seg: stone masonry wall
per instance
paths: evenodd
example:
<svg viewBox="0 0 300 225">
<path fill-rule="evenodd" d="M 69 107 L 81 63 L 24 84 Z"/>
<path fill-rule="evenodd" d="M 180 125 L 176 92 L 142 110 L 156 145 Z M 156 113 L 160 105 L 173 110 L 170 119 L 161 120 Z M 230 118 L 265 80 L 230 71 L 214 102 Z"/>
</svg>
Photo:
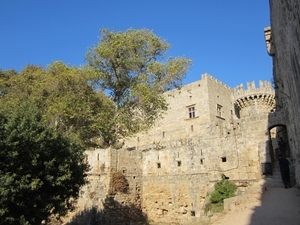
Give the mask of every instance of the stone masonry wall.
<svg viewBox="0 0 300 225">
<path fill-rule="evenodd" d="M 261 163 L 266 162 L 268 136 L 267 134 L 269 110 L 274 106 L 265 100 L 264 95 L 272 96 L 272 91 L 266 89 L 267 84 L 262 81 L 257 89 L 254 83 L 248 84 L 247 90 L 233 89 L 207 74 L 203 74 L 201 80 L 164 94 L 170 107 L 163 119 L 159 120 L 155 126 L 146 133 L 142 133 L 126 140 L 124 146 L 120 149 L 100 149 L 92 151 L 87 151 L 87 159 L 91 166 L 89 178 L 90 183 L 82 189 L 77 210 L 72 214 L 73 218 L 70 224 L 88 224 L 92 225 L 105 224 L 134 224 L 138 221 L 150 221 L 170 223 L 200 223 L 204 216 L 204 208 L 209 199 L 208 195 L 213 189 L 214 184 L 221 179 L 221 175 L 225 174 L 231 180 L 239 185 L 249 185 L 261 179 Z M 114 193 L 112 177 L 118 171 L 126 180 L 126 191 Z M 255 95 L 254 99 L 246 98 L 246 94 Z M 192 116 L 189 108 L 193 107 Z"/>
<path fill-rule="evenodd" d="M 295 165 L 296 178 L 298 186 L 300 185 L 300 140 L 298 136 L 300 129 L 300 119 L 299 115 L 300 109 L 300 40 L 300 2 L 297 0 L 270 0 L 271 24 L 271 44 L 269 44 L 269 53 L 273 58 L 273 74 L 276 93 L 276 99 L 278 107 L 277 110 L 284 111 L 286 118 L 286 122 L 289 140 L 289 145 L 291 149 L 292 157 L 291 159 Z"/>
<path fill-rule="evenodd" d="M 201 221 L 205 204 L 208 200 L 207 193 L 220 178 L 222 173 L 238 184 L 250 184 L 261 179 L 261 164 L 268 161 L 268 137 L 267 133 L 269 112 L 274 108 L 274 93 L 269 83 L 260 81 L 260 87 L 256 88 L 254 83 L 249 83 L 246 90 L 231 89 L 226 85 L 205 73 L 201 80 L 185 86 L 179 90 L 175 90 L 166 93 L 166 98 L 169 104 L 169 109 L 164 118 L 157 123 L 155 127 L 147 132 L 139 135 L 126 141 L 124 149 L 133 149 L 139 153 L 139 158 L 142 169 L 142 209 L 149 219 L 158 222 L 173 222 L 182 223 Z M 235 102 L 240 98 L 245 98 L 245 95 L 250 97 L 255 94 L 256 98 L 244 100 L 242 118 L 235 110 Z M 192 106 L 195 110 L 195 118 L 189 118 L 188 108 Z"/>
</svg>

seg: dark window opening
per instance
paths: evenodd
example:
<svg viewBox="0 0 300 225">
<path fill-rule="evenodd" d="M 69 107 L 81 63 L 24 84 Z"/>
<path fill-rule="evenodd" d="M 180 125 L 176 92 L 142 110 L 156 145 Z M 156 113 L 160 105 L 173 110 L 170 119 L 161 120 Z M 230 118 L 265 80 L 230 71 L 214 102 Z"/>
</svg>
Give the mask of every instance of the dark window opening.
<svg viewBox="0 0 300 225">
<path fill-rule="evenodd" d="M 180 167 L 181 165 L 181 161 L 177 161 L 177 166 Z"/>
<path fill-rule="evenodd" d="M 195 216 L 195 211 L 191 211 L 191 216 Z"/>
<path fill-rule="evenodd" d="M 217 116 L 222 117 L 222 106 L 218 104 L 217 105 Z"/>
<path fill-rule="evenodd" d="M 195 118 L 195 107 L 192 107 L 188 108 L 189 112 L 189 118 Z"/>
<path fill-rule="evenodd" d="M 204 159 L 200 159 L 200 164 L 203 165 L 204 163 Z"/>
<path fill-rule="evenodd" d="M 221 157 L 222 162 L 226 162 L 227 161 L 226 157 Z"/>
<path fill-rule="evenodd" d="M 157 168 L 161 168 L 161 163 L 157 163 Z"/>
</svg>

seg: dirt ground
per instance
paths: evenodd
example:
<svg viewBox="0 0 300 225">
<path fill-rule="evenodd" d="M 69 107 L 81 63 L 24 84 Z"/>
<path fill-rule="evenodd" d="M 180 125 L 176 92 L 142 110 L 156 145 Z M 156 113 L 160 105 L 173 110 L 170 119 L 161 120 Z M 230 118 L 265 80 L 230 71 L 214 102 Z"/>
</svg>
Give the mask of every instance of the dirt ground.
<svg viewBox="0 0 300 225">
<path fill-rule="evenodd" d="M 277 225 L 300 225 L 300 190 L 295 187 L 287 189 L 281 188 L 269 188 L 263 192 L 262 198 L 258 204 L 252 205 L 247 208 L 236 211 L 230 211 L 225 214 L 215 221 L 211 222 L 211 225 L 270 225 L 268 224 Z"/>
</svg>

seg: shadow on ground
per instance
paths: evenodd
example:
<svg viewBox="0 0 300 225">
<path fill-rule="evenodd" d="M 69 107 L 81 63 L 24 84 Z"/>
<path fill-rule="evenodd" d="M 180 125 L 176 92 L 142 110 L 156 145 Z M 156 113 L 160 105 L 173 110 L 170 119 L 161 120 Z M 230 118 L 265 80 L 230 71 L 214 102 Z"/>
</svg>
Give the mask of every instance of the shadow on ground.
<svg viewBox="0 0 300 225">
<path fill-rule="evenodd" d="M 136 224 L 143 225 L 148 225 L 147 216 L 137 207 L 132 204 L 130 205 L 125 205 L 118 203 L 120 202 L 115 201 L 113 197 L 107 197 L 104 202 L 104 207 L 102 211 L 98 211 L 96 207 L 83 211 L 73 217 L 71 222 L 67 223 L 67 225 L 138 225 Z"/>
<path fill-rule="evenodd" d="M 249 225 L 261 225 L 265 224 L 280 225 L 286 224 L 293 225 L 300 225 L 300 190 L 295 187 L 287 189 L 281 188 L 269 188 L 265 190 L 262 196 L 261 202 L 261 206 L 257 206 L 252 210 L 254 211 L 251 217 Z"/>
</svg>

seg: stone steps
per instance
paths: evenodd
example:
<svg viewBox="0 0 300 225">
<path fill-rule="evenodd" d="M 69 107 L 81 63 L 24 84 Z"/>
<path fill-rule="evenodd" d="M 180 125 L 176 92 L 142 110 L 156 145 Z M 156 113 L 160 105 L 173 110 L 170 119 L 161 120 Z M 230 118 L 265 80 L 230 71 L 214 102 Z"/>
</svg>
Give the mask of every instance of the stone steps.
<svg viewBox="0 0 300 225">
<path fill-rule="evenodd" d="M 273 167 L 272 171 L 272 175 L 264 175 L 265 185 L 264 185 L 265 187 L 274 188 L 283 188 L 284 186 L 284 185 L 281 178 L 281 174 L 279 168 L 277 164 L 274 164 Z M 290 173 L 291 183 L 292 187 L 295 182 L 295 180 L 292 171 Z"/>
</svg>

